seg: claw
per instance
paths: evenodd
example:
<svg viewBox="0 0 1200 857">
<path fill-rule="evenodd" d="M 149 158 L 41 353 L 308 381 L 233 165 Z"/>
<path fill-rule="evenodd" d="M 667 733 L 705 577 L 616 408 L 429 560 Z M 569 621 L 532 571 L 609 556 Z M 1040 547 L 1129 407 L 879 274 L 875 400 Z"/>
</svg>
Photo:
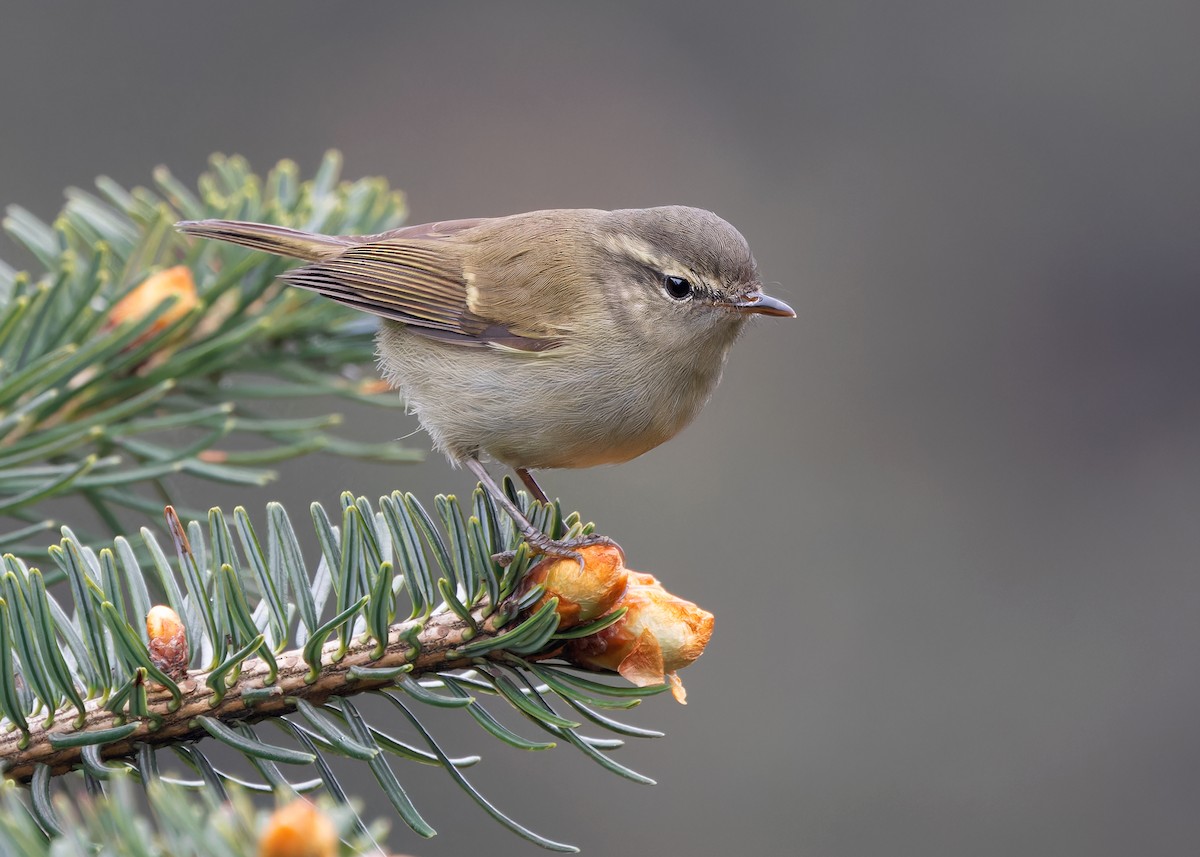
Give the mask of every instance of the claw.
<svg viewBox="0 0 1200 857">
<path fill-rule="evenodd" d="M 578 563 L 581 569 L 585 566 L 584 556 L 575 549 L 596 545 L 612 547 L 619 551 L 624 563 L 624 551 L 617 542 L 606 536 L 595 534 L 563 540 L 555 540 L 541 533 L 539 537 L 527 538 L 526 542 L 534 554 L 563 559 L 571 559 Z M 503 567 L 510 565 L 515 556 L 515 551 L 506 551 L 492 555 L 492 559 Z"/>
</svg>

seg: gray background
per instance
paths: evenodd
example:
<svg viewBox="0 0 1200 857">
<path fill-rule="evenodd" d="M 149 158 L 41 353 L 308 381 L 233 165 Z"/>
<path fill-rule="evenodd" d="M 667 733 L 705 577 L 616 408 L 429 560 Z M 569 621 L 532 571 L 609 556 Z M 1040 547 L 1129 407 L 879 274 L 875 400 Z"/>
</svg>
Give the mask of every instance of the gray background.
<svg viewBox="0 0 1200 857">
<path fill-rule="evenodd" d="M 1195 854 L 1200 843 L 1200 693 L 1197 688 L 1200 424 L 1197 388 L 1200 251 L 1200 8 L 1194 2 L 860 3 L 754 5 L 208 3 L 5 4 L 0 16 L 0 198 L 52 217 L 63 187 L 106 173 L 125 183 L 145 182 L 158 162 L 191 181 L 214 150 L 243 152 L 259 168 L 292 156 L 310 173 L 325 147 L 341 148 L 349 175 L 383 174 L 408 192 L 414 221 L 564 206 L 622 207 L 681 202 L 715 209 L 747 234 L 771 289 L 799 309 L 797 322 L 762 321 L 739 343 L 715 400 L 683 436 L 628 466 L 547 475 L 548 486 L 626 545 L 631 562 L 717 613 L 717 632 L 706 656 L 685 674 L 691 705 L 655 698 L 635 718 L 669 733 L 619 755 L 661 782 L 649 789 L 608 776 L 566 749 L 522 756 L 433 711 L 430 720 L 454 750 L 486 753 L 472 777 L 508 812 L 593 854 L 1012 855 Z M 337 491 L 466 491 L 469 481 L 439 459 L 395 471 L 316 458 L 258 495 L 192 488 L 189 503 L 336 500 Z M 492 824 L 437 771 L 401 771 L 441 836 L 426 844 L 397 828 L 392 845 L 418 855 L 533 852 Z M 351 431 L 363 440 L 402 436 L 415 428 L 354 411 Z M 350 784 L 383 812 L 376 790 L 359 778 Z"/>
</svg>

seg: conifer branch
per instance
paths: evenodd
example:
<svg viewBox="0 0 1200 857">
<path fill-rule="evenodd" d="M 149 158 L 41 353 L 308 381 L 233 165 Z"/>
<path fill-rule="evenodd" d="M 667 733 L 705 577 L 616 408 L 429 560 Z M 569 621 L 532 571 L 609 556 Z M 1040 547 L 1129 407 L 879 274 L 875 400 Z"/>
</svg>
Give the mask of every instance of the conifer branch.
<svg viewBox="0 0 1200 857">
<path fill-rule="evenodd" d="M 257 530 L 246 510 L 166 513 L 174 558 L 147 526 L 128 538 L 130 515 L 161 514 L 175 475 L 259 485 L 271 475 L 263 466 L 317 451 L 397 462 L 413 455 L 392 445 L 354 445 L 331 434 L 335 418 L 277 419 L 256 410 L 263 397 L 331 395 L 398 408 L 397 398 L 354 372 L 373 352 L 371 322 L 348 310 L 273 282 L 283 263 L 224 244 L 189 245 L 169 229 L 178 218 L 247 217 L 323 232 L 362 233 L 384 230 L 400 221 L 404 202 L 378 179 L 339 184 L 337 155 L 329 155 L 314 180 L 302 183 L 288 161 L 260 180 L 240 158 L 216 157 L 194 193 L 160 169 L 153 192 L 98 180 L 99 197 L 75 190 L 52 226 L 15 207 L 4 225 L 43 267 L 32 276 L 0 263 L 0 775 L 0 857 L 91 853 L 87 832 L 116 832 L 119 843 L 137 843 L 146 825 L 132 810 L 123 776 L 139 779 L 154 806 L 171 816 L 153 853 L 172 853 L 169 839 L 206 828 L 176 787 L 200 791 L 209 809 L 231 797 L 246 823 L 242 790 L 286 796 L 322 789 L 346 811 L 351 796 L 325 758 L 343 755 L 364 765 L 407 826 L 420 837 L 434 834 L 390 766 L 391 759 L 441 766 L 481 809 L 519 836 L 552 851 L 576 850 L 524 827 L 486 799 L 459 770 L 479 760 L 449 756 L 415 709 L 467 715 L 493 738 L 522 750 L 545 750 L 564 743 L 611 773 L 642 784 L 653 781 L 609 756 L 626 739 L 660 735 L 608 716 L 664 690 L 685 701 L 676 672 L 699 657 L 712 631 L 712 615 L 667 592 L 653 577 L 625 569 L 620 550 L 589 546 L 582 571 L 573 560 L 534 560 L 518 529 L 480 487 L 464 500 L 438 495 L 430 512 L 412 495 L 397 491 L 376 502 L 346 492 L 332 514 L 316 502 L 308 508 L 321 557 L 307 562 L 285 506 L 273 502 Z M 506 479 L 504 490 L 533 526 L 556 540 L 592 532 L 579 515 L 533 501 Z M 108 537 L 57 524 L 44 516 L 46 502 L 69 496 L 83 498 L 110 532 Z M 425 747 L 407 745 L 373 723 L 363 695 L 381 698 L 417 732 Z M 206 754 L 212 744 L 235 749 L 259 776 L 252 780 L 223 769 Z M 111 796 L 80 811 L 53 793 L 81 780 L 90 794 Z M 512 709 L 543 736 L 522 735 L 491 714 L 485 701 Z M 248 840 L 231 834 L 212 853 L 246 853 Z M 54 527 L 62 534 L 43 573 L 43 535 Z M 195 775 L 159 769 L 163 749 Z M 256 450 L 226 448 L 233 433 L 258 440 Z M 283 743 L 258 735 L 269 724 L 283 733 Z M 310 776 L 293 780 L 279 766 L 296 766 Z M 368 828 L 349 811 L 360 840 Z M 594 727 L 618 737 L 584 734 Z"/>
<path fill-rule="evenodd" d="M 75 720 L 63 718 L 47 728 L 44 718 L 30 720 L 28 738 L 16 731 L 0 736 L 0 753 L 6 777 L 26 783 L 32 776 L 36 765 L 46 765 L 51 775 L 63 774 L 78 765 L 84 745 L 66 743 L 74 736 L 108 732 L 133 723 L 136 727 L 121 739 L 101 745 L 100 758 L 106 760 L 132 756 L 139 744 L 153 748 L 206 738 L 211 733 L 196 721 L 201 716 L 230 725 L 253 722 L 295 711 L 297 699 L 318 706 L 333 697 L 347 696 L 395 686 L 397 677 L 371 678 L 394 671 L 412 677 L 470 666 L 475 659 L 463 656 L 459 650 L 467 641 L 477 645 L 503 633 L 506 615 L 498 612 L 485 616 L 482 607 L 473 610 L 474 624 L 449 612 L 391 626 L 381 657 L 375 640 L 359 640 L 340 656 L 338 640 L 327 642 L 321 650 L 321 668 L 315 680 L 300 648 L 277 655 L 277 677 L 269 682 L 269 665 L 256 658 L 244 661 L 237 681 L 228 687 L 219 703 L 213 704 L 214 692 L 206 683 L 211 674 L 194 670 L 178 684 L 181 697 L 177 703 L 168 689 L 147 680 L 147 714 L 137 720 L 104 707 L 101 698 L 88 702 L 86 715 Z"/>
<path fill-rule="evenodd" d="M 10 206 L 2 226 L 36 259 L 40 269 L 24 273 L 0 262 L 0 549 L 26 557 L 39 555 L 39 536 L 56 527 L 46 504 L 68 495 L 83 498 L 111 537 L 160 512 L 170 484 L 179 477 L 261 486 L 274 477 L 273 465 L 312 452 L 393 462 L 417 460 L 421 453 L 395 444 L 360 444 L 337 436 L 340 414 L 301 419 L 275 418 L 260 410 L 265 399 L 329 396 L 397 409 L 402 403 L 378 378 L 361 371 L 374 360 L 373 323 L 356 312 L 275 282 L 285 263 L 241 248 L 191 244 L 171 228 L 179 218 L 250 217 L 290 226 L 342 233 L 372 233 L 399 225 L 405 215 L 404 199 L 381 179 L 340 182 L 340 156 L 331 151 L 312 180 L 301 182 L 294 162 L 282 161 L 263 180 L 239 157 L 214 156 L 196 191 L 186 188 L 163 167 L 155 172 L 155 187 L 126 190 L 107 178 L 97 180 L 97 195 L 72 188 L 62 213 L 49 225 L 18 206 Z M 88 543 L 102 538 L 76 528 Z"/>
</svg>

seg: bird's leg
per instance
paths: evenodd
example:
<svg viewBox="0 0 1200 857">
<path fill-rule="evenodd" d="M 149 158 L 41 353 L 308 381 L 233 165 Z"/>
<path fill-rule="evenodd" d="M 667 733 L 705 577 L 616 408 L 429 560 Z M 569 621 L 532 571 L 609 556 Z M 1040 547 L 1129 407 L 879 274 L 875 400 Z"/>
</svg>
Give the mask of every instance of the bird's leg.
<svg viewBox="0 0 1200 857">
<path fill-rule="evenodd" d="M 549 503 L 549 499 L 528 468 L 514 468 L 515 472 L 535 499 L 544 504 Z"/>
<path fill-rule="evenodd" d="M 573 559 L 583 567 L 584 561 L 577 548 L 600 544 L 620 548 L 615 541 L 608 537 L 595 534 L 564 540 L 556 540 L 532 525 L 526 517 L 493 479 L 478 458 L 465 458 L 465 466 L 477 477 L 484 488 L 512 519 L 517 526 L 522 536 L 534 553 L 559 558 Z M 502 553 L 496 556 L 499 562 L 511 561 L 511 555 Z"/>
</svg>

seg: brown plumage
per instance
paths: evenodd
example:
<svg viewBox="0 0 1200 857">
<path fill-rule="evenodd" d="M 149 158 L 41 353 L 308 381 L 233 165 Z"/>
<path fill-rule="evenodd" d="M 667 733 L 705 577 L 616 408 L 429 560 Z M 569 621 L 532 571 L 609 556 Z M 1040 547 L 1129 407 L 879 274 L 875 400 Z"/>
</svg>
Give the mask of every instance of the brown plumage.
<svg viewBox="0 0 1200 857">
<path fill-rule="evenodd" d="M 527 470 L 544 467 L 581 467 L 628 460 L 669 439 L 691 421 L 717 384 L 728 350 L 751 314 L 795 316 L 788 306 L 763 294 L 754 259 L 740 233 L 711 212 L 678 206 L 613 211 L 559 210 L 418 225 L 372 236 L 322 236 L 264 224 L 210 221 L 179 223 L 181 232 L 235 243 L 309 262 L 282 275 L 284 281 L 381 317 L 378 360 L 386 376 L 399 388 L 438 448 L 495 487 L 478 461 L 485 453 L 516 469 L 538 496 L 544 497 Z M 540 538 L 535 548 L 570 555 L 570 548 Z"/>
</svg>

